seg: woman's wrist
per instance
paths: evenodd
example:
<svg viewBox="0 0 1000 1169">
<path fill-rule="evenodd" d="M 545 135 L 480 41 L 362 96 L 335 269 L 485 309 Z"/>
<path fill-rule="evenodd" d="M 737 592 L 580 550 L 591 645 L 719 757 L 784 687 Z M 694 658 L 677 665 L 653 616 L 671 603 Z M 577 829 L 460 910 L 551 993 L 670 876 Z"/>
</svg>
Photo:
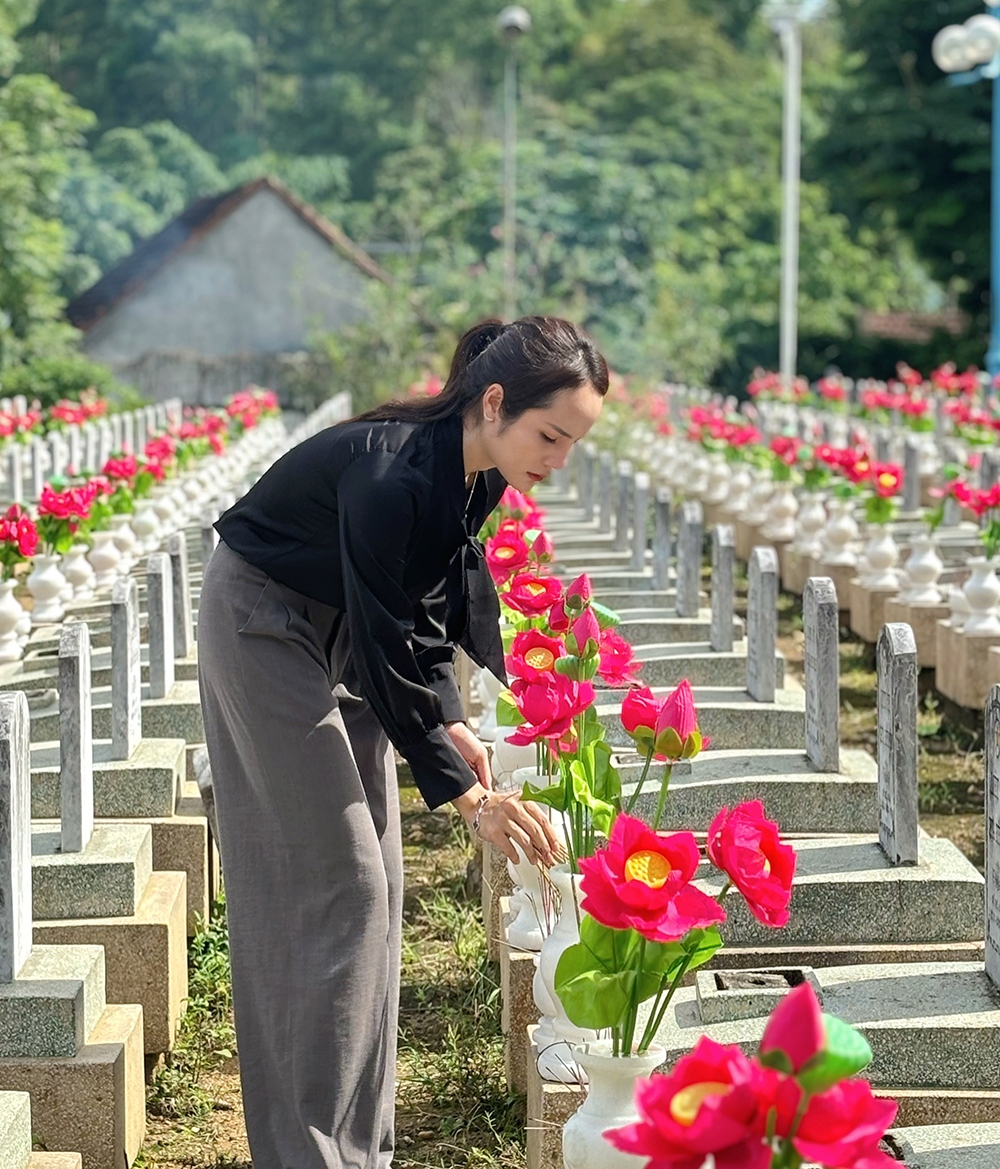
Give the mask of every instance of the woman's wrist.
<svg viewBox="0 0 1000 1169">
<path fill-rule="evenodd" d="M 477 781 L 458 797 L 451 801 L 453 805 L 463 818 L 466 823 L 471 828 L 474 820 L 480 811 L 484 796 L 489 796 L 487 789 Z"/>
</svg>

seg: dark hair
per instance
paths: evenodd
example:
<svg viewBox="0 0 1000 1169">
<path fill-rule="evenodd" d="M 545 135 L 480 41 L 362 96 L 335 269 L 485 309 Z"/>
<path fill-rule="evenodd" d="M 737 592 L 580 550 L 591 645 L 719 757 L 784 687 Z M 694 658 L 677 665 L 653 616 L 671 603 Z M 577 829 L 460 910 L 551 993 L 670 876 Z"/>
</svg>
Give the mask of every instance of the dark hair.
<svg viewBox="0 0 1000 1169">
<path fill-rule="evenodd" d="M 505 389 L 500 414 L 508 423 L 528 409 L 545 409 L 559 392 L 589 383 L 603 397 L 607 392 L 609 381 L 607 364 L 591 339 L 573 323 L 556 317 L 528 316 L 505 326 L 499 319 L 486 319 L 473 326 L 461 337 L 453 357 L 447 380 L 439 396 L 416 399 L 393 399 L 360 415 L 359 420 L 432 421 L 466 413 L 482 396 L 487 387 L 497 382 Z"/>
</svg>

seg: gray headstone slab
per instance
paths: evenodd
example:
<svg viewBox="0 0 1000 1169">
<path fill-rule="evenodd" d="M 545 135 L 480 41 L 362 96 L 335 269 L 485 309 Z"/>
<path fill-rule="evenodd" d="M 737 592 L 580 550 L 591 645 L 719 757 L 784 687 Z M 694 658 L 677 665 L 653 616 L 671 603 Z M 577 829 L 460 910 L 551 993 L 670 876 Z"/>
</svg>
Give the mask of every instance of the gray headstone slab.
<svg viewBox="0 0 1000 1169">
<path fill-rule="evenodd" d="M 591 443 L 586 443 L 579 447 L 576 464 L 579 500 L 583 511 L 583 518 L 585 522 L 592 520 L 594 511 L 595 468 L 597 456 L 596 447 Z"/>
<path fill-rule="evenodd" d="M 614 503 L 614 467 L 612 455 L 606 451 L 601 451 L 599 458 L 599 495 L 598 499 L 599 519 L 599 531 L 603 533 L 610 533 L 612 526 L 612 515 Z"/>
<path fill-rule="evenodd" d="M 903 510 L 908 513 L 914 513 L 920 510 L 921 503 L 921 490 L 920 471 L 921 453 L 918 444 L 910 438 L 905 445 L 904 459 Z"/>
<path fill-rule="evenodd" d="M 614 544 L 617 549 L 626 550 L 629 546 L 629 537 L 632 514 L 634 487 L 634 473 L 632 465 L 628 460 L 620 460 L 617 469 L 617 491 Z"/>
<path fill-rule="evenodd" d="M 636 571 L 641 571 L 645 567 L 649 528 L 649 515 L 651 499 L 651 478 L 646 472 L 636 472 L 634 477 L 632 551 L 631 568 Z"/>
<path fill-rule="evenodd" d="M 170 536 L 167 545 L 172 567 L 174 620 L 174 652 L 177 657 L 186 658 L 192 653 L 194 646 L 194 633 L 186 536 L 185 531 L 180 531 Z"/>
<path fill-rule="evenodd" d="M 26 694 L 21 691 L 0 693 L 0 983 L 11 983 L 20 972 L 31 951 L 32 941 L 30 803 L 30 779 L 29 712 Z"/>
<path fill-rule="evenodd" d="M 735 536 L 733 525 L 717 524 L 712 528 L 711 547 L 711 622 L 710 643 L 712 650 L 722 653 L 733 651 Z"/>
<path fill-rule="evenodd" d="M 23 464 L 22 459 L 23 447 L 18 443 L 12 443 L 8 449 L 6 464 L 7 483 L 9 499 L 13 502 L 20 502 L 24 500 Z"/>
<path fill-rule="evenodd" d="M 747 691 L 758 702 L 774 702 L 777 676 L 775 657 L 776 650 L 779 567 L 777 553 L 771 546 L 755 546 L 751 552 L 748 571 L 747 644 Z"/>
<path fill-rule="evenodd" d="M 45 446 L 43 440 L 36 438 L 31 441 L 30 449 L 31 453 L 31 486 L 32 500 L 39 501 L 45 484 Z"/>
<path fill-rule="evenodd" d="M 115 413 L 110 416 L 110 422 L 113 452 L 117 454 L 122 449 L 123 437 L 123 419 L 121 413 Z"/>
<path fill-rule="evenodd" d="M 59 716 L 61 849 L 63 853 L 81 852 L 91 840 L 94 826 L 94 801 L 91 654 L 89 628 L 85 622 L 69 622 L 61 628 L 59 643 Z"/>
<path fill-rule="evenodd" d="M 696 617 L 699 609 L 700 577 L 703 543 L 703 510 L 700 501 L 684 501 L 681 506 L 678 527 L 676 562 L 677 566 L 676 609 L 678 616 L 688 618 Z"/>
<path fill-rule="evenodd" d="M 165 698 L 175 684 L 173 586 L 171 558 L 167 553 L 154 552 L 147 559 L 147 600 L 149 655 L 149 694 L 152 699 Z"/>
<path fill-rule="evenodd" d="M 664 590 L 668 588 L 670 573 L 671 551 L 671 491 L 665 487 L 657 487 L 654 509 L 653 555 L 653 589 Z"/>
<path fill-rule="evenodd" d="M 113 589 L 111 613 L 112 668 L 112 760 L 128 760 L 132 756 L 142 736 L 141 725 L 141 683 L 140 638 L 137 584 L 133 577 L 116 582 Z"/>
<path fill-rule="evenodd" d="M 839 629 L 838 600 L 834 582 L 829 577 L 812 577 L 807 580 L 803 593 L 805 710 L 806 752 L 811 763 L 818 771 L 836 773 L 840 771 L 839 731 Z"/>
<path fill-rule="evenodd" d="M 918 860 L 917 713 L 917 665 L 915 640 L 911 627 L 904 623 L 888 623 L 882 628 L 877 645 L 877 732 L 879 839 L 884 852 L 892 864 L 916 864 Z"/>
<path fill-rule="evenodd" d="M 985 710 L 985 878 L 986 882 L 985 961 L 986 973 L 996 987 L 1000 988 L 1000 686 L 993 686 L 989 692 Z"/>
</svg>

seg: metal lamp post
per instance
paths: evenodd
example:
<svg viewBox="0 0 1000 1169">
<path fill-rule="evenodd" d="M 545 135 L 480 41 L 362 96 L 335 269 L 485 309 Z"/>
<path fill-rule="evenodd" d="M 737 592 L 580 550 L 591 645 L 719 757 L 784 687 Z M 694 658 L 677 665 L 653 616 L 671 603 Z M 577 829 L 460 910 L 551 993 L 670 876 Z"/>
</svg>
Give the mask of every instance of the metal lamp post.
<svg viewBox="0 0 1000 1169">
<path fill-rule="evenodd" d="M 504 176 L 503 193 L 503 314 L 506 321 L 514 320 L 517 315 L 516 235 L 517 52 L 519 38 L 531 28 L 530 14 L 521 6 L 507 6 L 500 13 L 496 21 L 508 44 L 504 75 L 504 145 L 503 164 Z"/>
<path fill-rule="evenodd" d="M 972 17 L 962 25 L 949 25 L 937 34 L 932 45 L 932 55 L 939 68 L 949 74 L 949 85 L 968 85 L 985 78 L 993 81 L 991 206 L 990 309 L 990 337 L 985 366 L 992 380 L 1000 371 L 1000 20 L 988 11 Z M 1000 0 L 986 0 L 988 9 L 1000 9 Z"/>
</svg>

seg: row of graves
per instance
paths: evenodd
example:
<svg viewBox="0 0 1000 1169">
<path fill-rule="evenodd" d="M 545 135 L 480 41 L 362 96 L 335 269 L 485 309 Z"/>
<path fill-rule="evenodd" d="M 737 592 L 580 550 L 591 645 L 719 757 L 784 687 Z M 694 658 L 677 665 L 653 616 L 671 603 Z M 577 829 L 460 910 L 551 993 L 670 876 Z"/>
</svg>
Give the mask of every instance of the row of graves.
<svg viewBox="0 0 1000 1169">
<path fill-rule="evenodd" d="M 895 1126 L 880 1146 L 889 1157 L 911 1169 L 993 1169 L 1000 1164 L 1000 687 L 986 691 L 986 879 L 952 843 L 921 830 L 917 798 L 917 678 L 922 662 L 917 623 L 886 613 L 877 630 L 877 758 L 839 744 L 839 633 L 856 579 L 785 541 L 768 540 L 757 524 L 740 525 L 725 514 L 734 500 L 700 499 L 690 463 L 684 491 L 589 446 L 576 451 L 571 466 L 536 493 L 555 555 L 549 569 L 565 583 L 586 572 L 595 598 L 621 617 L 616 632 L 632 644 L 643 682 L 660 699 L 685 678 L 691 683 L 700 733 L 711 739 L 710 749 L 675 764 L 661 819 L 654 818 L 655 790 L 635 795 L 646 763 L 622 725 L 623 690 L 597 681 L 596 710 L 622 781 L 622 801 L 662 831 L 692 830 L 703 847 L 706 827 L 721 809 L 759 800 L 796 854 L 788 923 L 778 930 L 761 925 L 734 888 L 723 896 L 722 947 L 706 965 L 688 975 L 654 1024 L 660 1071 L 667 1071 L 704 1036 L 754 1052 L 771 1011 L 796 987 L 809 982 L 826 1011 L 858 1029 L 874 1053 L 865 1074 L 876 1094 L 899 1102 Z M 500 963 L 506 1072 L 510 1088 L 526 1096 L 528 1169 L 637 1166 L 646 1160 L 607 1147 L 604 1160 L 587 1159 L 563 1131 L 572 1118 L 590 1110 L 589 1123 L 609 1128 L 635 1117 L 631 1081 L 609 1089 L 582 1054 L 599 1035 L 570 1021 L 554 985 L 559 959 L 580 937 L 579 899 L 565 874 L 512 864 L 490 845 L 484 847 L 483 912 L 491 954 Z M 491 745 L 496 786 L 510 790 L 540 782 L 534 748 L 513 745 L 496 685 L 478 677 L 479 735 Z M 804 613 L 804 684 L 793 677 L 776 645 L 778 592 L 796 556 L 807 565 L 798 582 Z M 747 620 L 734 615 L 736 557 L 748 561 Z M 715 896 L 723 893 L 723 878 L 702 856 L 695 884 Z M 975 547 L 959 523 L 942 534 L 954 549 Z M 703 559 L 711 560 L 710 587 L 703 593 Z"/>
<path fill-rule="evenodd" d="M 111 578 L 91 583 L 82 599 L 65 590 L 58 621 L 33 621 L 18 659 L 0 665 L 0 1165 L 14 1169 L 92 1169 L 127 1169 L 144 1140 L 146 1076 L 172 1046 L 187 998 L 187 940 L 208 913 L 220 876 L 200 785 L 211 788 L 197 680 L 197 606 L 202 573 L 217 539 L 212 523 L 289 446 L 348 415 L 349 399 L 344 395 L 330 400 L 290 435 L 279 418 L 267 418 L 220 454 L 188 469 L 162 490 L 170 502 Z M 63 436 L 47 450 L 17 448 L 6 465 L 6 493 L 16 496 L 25 459 L 56 474 L 66 457 L 86 460 L 90 441 L 95 460 L 138 439 L 140 422 L 157 431 L 156 407 L 87 434 Z"/>
</svg>

